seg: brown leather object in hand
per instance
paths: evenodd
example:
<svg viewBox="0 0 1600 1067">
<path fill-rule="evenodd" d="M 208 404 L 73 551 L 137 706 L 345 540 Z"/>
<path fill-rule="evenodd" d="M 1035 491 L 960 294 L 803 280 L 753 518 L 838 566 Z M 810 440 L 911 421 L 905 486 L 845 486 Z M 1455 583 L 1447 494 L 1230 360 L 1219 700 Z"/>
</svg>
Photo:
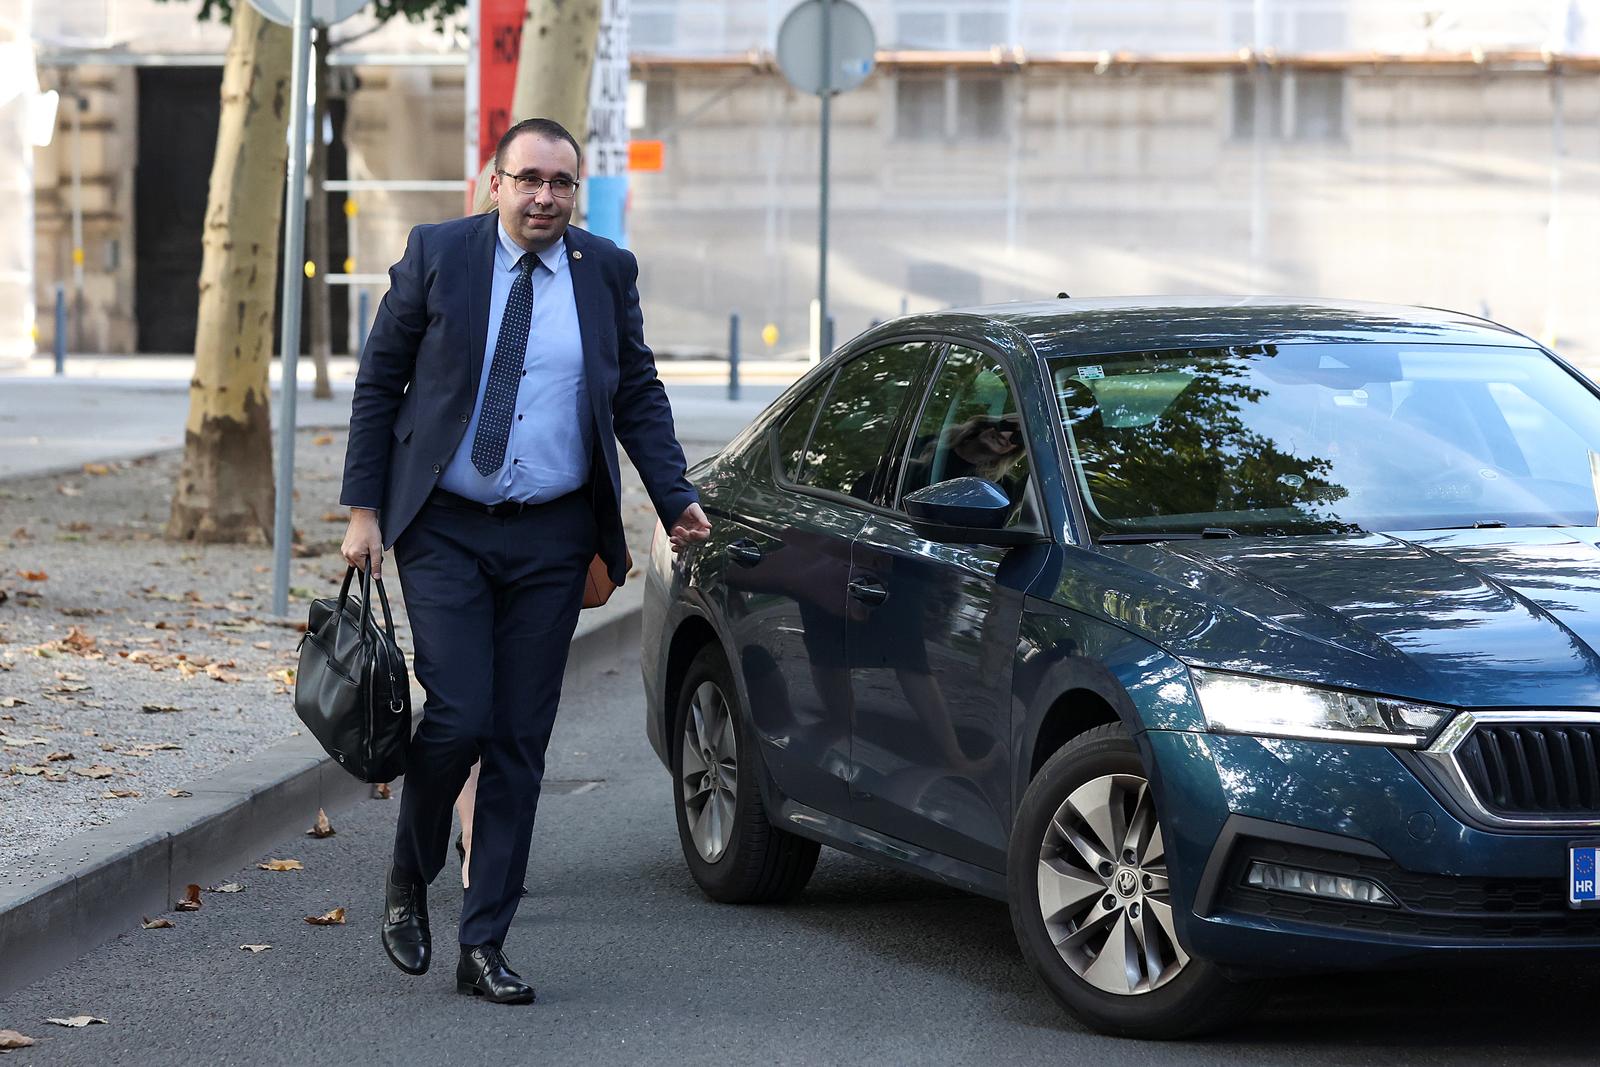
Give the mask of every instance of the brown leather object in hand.
<svg viewBox="0 0 1600 1067">
<path fill-rule="evenodd" d="M 589 566 L 584 589 L 582 607 L 586 609 L 602 606 L 607 602 L 618 586 L 611 581 L 607 568 L 598 554 L 593 557 Z M 626 556 L 625 571 L 631 571 L 633 564 L 630 552 Z"/>
</svg>

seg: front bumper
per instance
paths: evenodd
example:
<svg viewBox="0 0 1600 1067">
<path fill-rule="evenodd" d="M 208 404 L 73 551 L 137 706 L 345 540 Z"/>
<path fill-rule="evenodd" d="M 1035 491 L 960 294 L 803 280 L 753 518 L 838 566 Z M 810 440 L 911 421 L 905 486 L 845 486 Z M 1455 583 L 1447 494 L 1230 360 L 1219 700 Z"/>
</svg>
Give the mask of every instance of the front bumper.
<svg viewBox="0 0 1600 1067">
<path fill-rule="evenodd" d="M 1440 803 L 1394 751 L 1378 746 L 1267 739 L 1170 731 L 1145 733 L 1162 806 L 1175 906 L 1185 943 L 1198 955 L 1223 964 L 1253 969 L 1333 969 L 1456 957 L 1600 947 L 1600 911 L 1577 911 L 1566 906 L 1567 844 L 1597 832 L 1491 832 L 1469 825 Z M 1252 858 L 1376 881 L 1398 902 L 1391 908 L 1302 897 L 1249 887 L 1242 875 Z"/>
</svg>

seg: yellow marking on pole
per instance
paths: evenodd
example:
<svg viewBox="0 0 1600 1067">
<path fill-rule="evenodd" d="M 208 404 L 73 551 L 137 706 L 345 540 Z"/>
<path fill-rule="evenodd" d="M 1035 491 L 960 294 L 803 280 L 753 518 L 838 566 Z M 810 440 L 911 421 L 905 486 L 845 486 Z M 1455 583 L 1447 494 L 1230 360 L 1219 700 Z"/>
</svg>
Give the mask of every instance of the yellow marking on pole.
<svg viewBox="0 0 1600 1067">
<path fill-rule="evenodd" d="M 82 266 L 85 261 L 85 253 L 82 247 L 73 248 L 72 255 L 72 261 L 75 266 Z"/>
<path fill-rule="evenodd" d="M 315 277 L 316 273 L 315 263 L 309 260 L 304 263 L 304 273 L 306 278 L 310 279 Z"/>
<path fill-rule="evenodd" d="M 761 334 L 762 340 L 769 348 L 775 346 L 779 339 L 779 330 L 775 323 L 768 323 L 763 328 Z"/>
<path fill-rule="evenodd" d="M 347 217 L 355 217 L 358 213 L 358 205 L 355 197 L 347 197 L 344 203 L 344 211 Z"/>
<path fill-rule="evenodd" d="M 343 272 L 349 274 L 355 273 L 356 267 L 356 262 L 353 257 L 346 257 L 343 263 Z"/>
</svg>

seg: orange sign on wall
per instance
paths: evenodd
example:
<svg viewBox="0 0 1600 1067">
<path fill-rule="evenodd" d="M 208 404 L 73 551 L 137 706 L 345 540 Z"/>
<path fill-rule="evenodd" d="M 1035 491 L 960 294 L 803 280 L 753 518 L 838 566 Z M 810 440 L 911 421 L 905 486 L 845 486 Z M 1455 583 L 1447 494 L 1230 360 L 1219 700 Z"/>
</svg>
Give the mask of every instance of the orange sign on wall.
<svg viewBox="0 0 1600 1067">
<path fill-rule="evenodd" d="M 629 171 L 660 172 L 664 165 L 664 143 L 659 140 L 630 140 L 629 145 Z"/>
</svg>

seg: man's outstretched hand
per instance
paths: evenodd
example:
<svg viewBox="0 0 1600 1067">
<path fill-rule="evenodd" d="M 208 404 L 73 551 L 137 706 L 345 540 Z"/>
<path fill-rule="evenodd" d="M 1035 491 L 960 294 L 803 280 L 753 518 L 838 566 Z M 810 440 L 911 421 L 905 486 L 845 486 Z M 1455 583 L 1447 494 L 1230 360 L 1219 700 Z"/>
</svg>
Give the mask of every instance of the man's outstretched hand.
<svg viewBox="0 0 1600 1067">
<path fill-rule="evenodd" d="M 670 529 L 669 534 L 672 550 L 675 554 L 694 544 L 707 540 L 711 531 L 711 523 L 698 503 L 689 504 Z"/>
</svg>

